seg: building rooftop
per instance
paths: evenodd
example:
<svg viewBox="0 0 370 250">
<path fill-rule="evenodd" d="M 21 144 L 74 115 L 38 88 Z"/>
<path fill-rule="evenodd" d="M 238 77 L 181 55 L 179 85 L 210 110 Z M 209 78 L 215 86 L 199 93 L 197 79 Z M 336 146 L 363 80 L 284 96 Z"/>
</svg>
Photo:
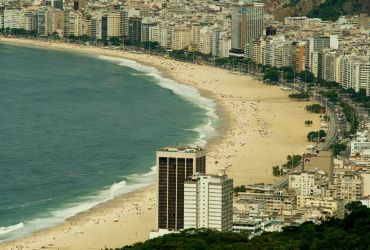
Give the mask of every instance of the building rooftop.
<svg viewBox="0 0 370 250">
<path fill-rule="evenodd" d="M 164 147 L 159 149 L 158 151 L 167 152 L 174 152 L 191 153 L 196 153 L 204 151 L 205 149 L 201 147 L 197 146 L 193 146 L 185 145 L 186 146 L 170 147 Z"/>
</svg>

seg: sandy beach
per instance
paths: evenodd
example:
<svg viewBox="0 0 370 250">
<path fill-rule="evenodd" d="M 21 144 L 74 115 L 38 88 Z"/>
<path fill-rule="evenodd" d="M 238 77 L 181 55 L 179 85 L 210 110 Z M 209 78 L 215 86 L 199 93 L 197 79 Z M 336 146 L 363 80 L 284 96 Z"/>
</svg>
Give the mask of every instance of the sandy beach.
<svg viewBox="0 0 370 250">
<path fill-rule="evenodd" d="M 155 56 L 69 44 L 7 38 L 0 38 L 0 42 L 12 43 L 21 45 L 81 52 L 96 55 L 102 55 L 126 58 L 160 69 L 167 77 L 199 89 L 202 95 L 206 96 L 216 101 L 221 122 L 218 128 L 218 136 L 207 144 L 207 172 L 213 174 L 218 173 L 219 169 L 227 167 L 227 174 L 234 179 L 234 185 L 258 183 L 272 183 L 276 180 L 272 173 L 272 166 L 285 163 L 287 155 L 304 153 L 308 144 L 306 136 L 309 131 L 319 129 L 320 125 L 319 116 L 307 112 L 303 109 L 310 102 L 293 102 L 288 97 L 289 92 L 282 90 L 278 87 L 263 84 L 249 76 L 241 75 L 218 68 L 181 62 Z M 49 249 L 97 249 L 118 247 L 147 239 L 149 235 L 149 231 L 155 228 L 156 219 L 155 194 L 155 187 L 151 186 L 123 196 L 108 202 L 71 218 L 62 225 L 49 229 L 15 241 L 0 245 L 0 249 L 39 249 L 43 247 Z M 307 128 L 304 124 L 304 120 L 313 120 L 313 126 Z"/>
</svg>

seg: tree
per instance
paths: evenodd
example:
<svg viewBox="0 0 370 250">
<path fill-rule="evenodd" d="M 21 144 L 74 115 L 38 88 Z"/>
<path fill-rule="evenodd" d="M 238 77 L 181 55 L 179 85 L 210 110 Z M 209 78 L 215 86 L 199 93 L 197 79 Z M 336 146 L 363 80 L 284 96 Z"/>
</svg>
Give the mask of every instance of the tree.
<svg viewBox="0 0 370 250">
<path fill-rule="evenodd" d="M 145 41 L 141 43 L 141 45 L 143 48 L 148 50 L 149 49 L 154 50 L 159 48 L 160 46 L 158 42 L 154 41 Z"/>
<path fill-rule="evenodd" d="M 57 40 L 55 39 L 60 39 L 59 34 L 57 32 L 53 32 L 50 36 L 51 38 Z"/>
<path fill-rule="evenodd" d="M 358 117 L 355 109 L 350 105 L 346 102 L 342 101 L 341 100 L 340 105 L 342 108 L 347 121 L 350 124 L 351 128 L 351 133 L 353 134 L 356 132 L 359 125 Z"/>
<path fill-rule="evenodd" d="M 305 111 L 306 110 L 312 113 L 325 113 L 325 108 L 319 104 L 311 104 L 313 105 L 308 105 L 305 107 Z"/>
<path fill-rule="evenodd" d="M 286 163 L 282 165 L 282 167 L 288 169 L 292 169 L 298 166 L 300 163 L 302 159 L 302 156 L 300 155 L 288 155 L 287 157 L 287 161 Z"/>
<path fill-rule="evenodd" d="M 294 82 L 295 77 L 295 73 L 292 71 L 287 71 L 289 72 L 284 72 L 284 78 L 287 82 L 291 83 Z"/>
<path fill-rule="evenodd" d="M 290 226 L 284 227 L 282 232 L 265 232 L 250 239 L 248 232 L 239 233 L 231 232 L 220 232 L 216 230 L 202 228 L 196 229 L 187 229 L 177 233 L 169 234 L 132 245 L 121 248 L 121 250 L 127 249 L 134 250 L 160 250 L 158 249 L 189 250 L 197 249 L 212 250 L 230 249 L 237 250 L 272 249 L 321 249 L 330 250 L 345 249 L 368 250 L 370 245 L 370 209 L 360 204 L 360 202 L 354 202 L 346 205 L 346 209 L 350 212 L 342 219 L 332 218 L 325 220 L 318 224 L 311 222 L 305 222 L 298 226 Z"/>
<path fill-rule="evenodd" d="M 317 131 L 312 131 L 308 133 L 307 138 L 309 142 L 319 142 L 323 140 L 323 138 L 325 138 L 327 134 L 326 133 L 324 130 L 321 130 Z"/>
<path fill-rule="evenodd" d="M 355 201 L 350 203 L 349 203 L 345 205 L 345 209 L 350 212 L 353 212 L 361 210 L 363 207 L 364 209 L 364 207 L 360 201 Z"/>
<path fill-rule="evenodd" d="M 300 72 L 298 75 L 301 80 L 302 81 L 306 83 L 312 83 L 315 79 L 315 77 L 313 73 L 307 70 L 303 70 L 305 71 Z"/>
<path fill-rule="evenodd" d="M 305 122 L 305 126 L 309 127 L 312 126 L 313 122 L 312 120 L 306 120 Z"/>
<path fill-rule="evenodd" d="M 68 39 L 73 41 L 77 39 L 77 38 L 74 34 L 70 34 L 68 37 Z"/>
<path fill-rule="evenodd" d="M 330 147 L 332 150 L 334 156 L 340 155 L 339 154 L 339 153 L 346 150 L 347 149 L 347 145 L 345 144 L 343 144 L 335 143 L 330 146 Z"/>
<path fill-rule="evenodd" d="M 109 39 L 109 43 L 110 43 L 114 46 L 119 46 L 121 45 L 121 41 L 119 37 L 110 37 Z"/>
<path fill-rule="evenodd" d="M 273 68 L 268 68 L 270 69 L 267 69 L 265 73 L 263 78 L 264 78 L 265 81 L 275 84 L 276 83 L 279 81 L 279 72 L 278 70 Z"/>
<path fill-rule="evenodd" d="M 245 192 L 246 191 L 246 187 L 243 185 L 239 186 L 238 186 L 234 188 L 234 192 L 236 193 L 241 192 Z"/>
<path fill-rule="evenodd" d="M 283 72 L 283 77 L 285 81 L 289 82 L 293 82 L 295 77 L 295 73 L 293 68 L 291 67 L 283 67 L 279 69 Z"/>
<path fill-rule="evenodd" d="M 290 93 L 289 98 L 296 100 L 308 100 L 310 97 L 308 93 L 306 92 L 300 92 L 302 93 L 297 93 L 291 94 Z"/>
<path fill-rule="evenodd" d="M 281 176 L 282 175 L 282 171 L 280 170 L 279 166 L 274 166 L 272 167 L 273 171 L 273 175 L 276 176 Z"/>
<path fill-rule="evenodd" d="M 215 65 L 218 66 L 226 66 L 224 65 L 230 64 L 230 59 L 228 58 L 216 58 L 215 61 Z"/>
<path fill-rule="evenodd" d="M 85 34 L 86 35 L 79 36 L 78 39 L 83 42 L 85 43 L 91 40 L 89 36 Z"/>
</svg>

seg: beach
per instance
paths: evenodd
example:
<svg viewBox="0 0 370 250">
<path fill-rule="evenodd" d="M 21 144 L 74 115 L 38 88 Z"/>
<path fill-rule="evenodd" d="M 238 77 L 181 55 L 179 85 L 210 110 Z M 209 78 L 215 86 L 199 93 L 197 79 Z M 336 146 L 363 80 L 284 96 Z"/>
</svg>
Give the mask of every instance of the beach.
<svg viewBox="0 0 370 250">
<path fill-rule="evenodd" d="M 214 174 L 224 170 L 234 181 L 234 186 L 257 183 L 273 183 L 276 179 L 272 174 L 272 166 L 285 164 L 287 155 L 304 153 L 308 144 L 306 137 L 307 132 L 320 129 L 319 115 L 311 114 L 304 110 L 305 106 L 311 102 L 294 102 L 287 97 L 290 92 L 281 90 L 278 86 L 270 86 L 262 83 L 249 76 L 239 74 L 219 68 L 176 61 L 161 57 L 79 45 L 9 38 L 0 38 L 0 42 L 12 43 L 21 45 L 80 52 L 98 56 L 102 55 L 130 59 L 159 69 L 167 77 L 196 88 L 205 96 L 212 99 L 217 103 L 220 120 L 217 137 L 212 139 L 207 145 L 207 173 Z M 156 195 L 154 185 L 114 199 L 69 219 L 63 224 L 18 240 L 0 245 L 0 249 L 39 249 L 43 247 L 50 249 L 98 249 L 119 247 L 148 239 L 149 231 L 156 228 Z M 313 126 L 307 128 L 304 124 L 304 120 L 313 120 Z"/>
</svg>

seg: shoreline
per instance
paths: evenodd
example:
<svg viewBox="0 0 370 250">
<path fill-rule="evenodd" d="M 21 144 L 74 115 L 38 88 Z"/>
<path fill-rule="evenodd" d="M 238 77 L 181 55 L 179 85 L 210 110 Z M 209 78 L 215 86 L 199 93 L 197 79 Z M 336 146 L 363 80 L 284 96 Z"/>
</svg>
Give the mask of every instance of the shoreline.
<svg viewBox="0 0 370 250">
<path fill-rule="evenodd" d="M 217 129 L 217 135 L 207 143 L 207 172 L 213 174 L 218 173 L 218 168 L 228 167 L 228 173 L 234 180 L 235 185 L 263 182 L 268 183 L 274 182 L 271 172 L 273 164 L 280 165 L 287 154 L 300 153 L 309 144 L 305 141 L 306 129 L 302 123 L 302 129 L 293 128 L 282 135 L 281 130 L 288 127 L 295 120 L 294 116 L 298 114 L 301 120 L 303 112 L 304 119 L 314 120 L 314 125 L 319 126 L 318 115 L 307 114 L 303 109 L 308 102 L 296 103 L 289 100 L 286 93 L 275 86 L 269 86 L 261 83 L 248 76 L 239 76 L 223 69 L 206 66 L 175 61 L 171 59 L 145 54 L 136 54 L 120 51 L 62 43 L 52 43 L 48 41 L 32 40 L 0 37 L 0 43 L 4 42 L 9 44 L 73 52 L 80 52 L 90 55 L 103 55 L 132 60 L 157 68 L 165 78 L 173 79 L 179 83 L 189 85 L 199 90 L 201 96 L 214 100 L 216 104 L 219 118 Z M 150 230 L 155 228 L 155 184 L 136 190 L 100 204 L 86 211 L 69 218 L 62 224 L 10 242 L 0 243 L 0 249 L 16 249 L 17 244 L 32 249 L 44 247 L 55 249 L 59 248 L 68 249 L 94 249 L 91 245 L 99 249 L 106 247 L 118 247 L 147 239 Z M 265 152 L 277 148 L 281 149 L 272 153 L 272 158 L 263 157 Z M 285 115 L 290 111 L 282 112 L 284 107 L 292 110 L 292 117 Z M 131 213 L 136 208 L 140 206 L 140 214 Z M 280 117 L 287 120 L 288 126 L 282 124 Z M 109 232 L 106 236 L 102 237 L 103 230 Z M 147 223 L 142 223 L 144 218 Z"/>
</svg>

